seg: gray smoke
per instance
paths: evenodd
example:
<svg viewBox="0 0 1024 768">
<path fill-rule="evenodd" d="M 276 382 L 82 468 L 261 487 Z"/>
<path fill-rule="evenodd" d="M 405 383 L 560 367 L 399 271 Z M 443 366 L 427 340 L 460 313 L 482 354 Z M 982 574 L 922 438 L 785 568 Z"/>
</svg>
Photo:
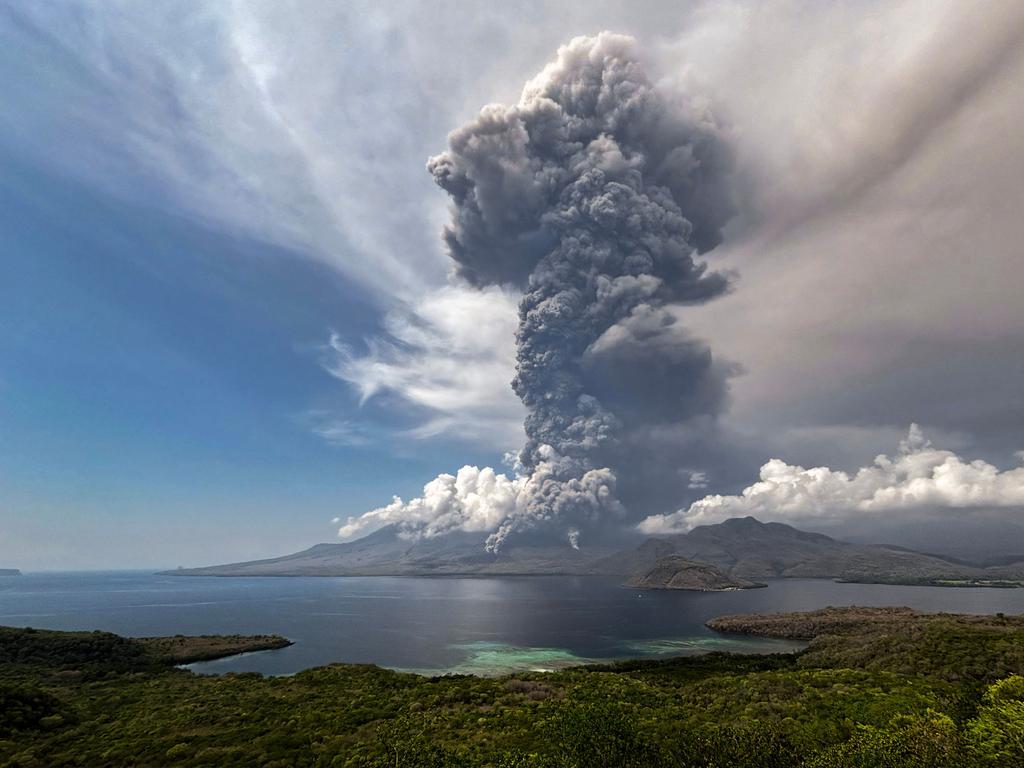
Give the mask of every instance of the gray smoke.
<svg viewBox="0 0 1024 768">
<path fill-rule="evenodd" d="M 509 284 L 523 291 L 517 335 L 517 370 L 512 386 L 529 411 L 525 424 L 528 440 L 519 457 L 523 472 L 535 475 L 537 492 L 521 513 L 506 520 L 488 543 L 494 549 L 511 532 L 533 528 L 541 521 L 596 522 L 609 509 L 617 509 L 616 486 L 621 476 L 649 477 L 641 433 L 653 426 L 715 416 L 725 404 L 730 368 L 717 362 L 705 344 L 687 336 L 668 307 L 707 301 L 727 291 L 728 280 L 696 257 L 721 242 L 721 229 L 733 212 L 730 190 L 732 158 L 718 126 L 707 114 L 667 98 L 646 76 L 630 38 L 604 32 L 595 38 L 577 38 L 559 50 L 556 60 L 526 86 L 518 105 L 487 105 L 476 119 L 451 133 L 449 150 L 428 160 L 428 170 L 453 201 L 452 219 L 443 236 L 460 275 L 474 285 Z"/>
</svg>

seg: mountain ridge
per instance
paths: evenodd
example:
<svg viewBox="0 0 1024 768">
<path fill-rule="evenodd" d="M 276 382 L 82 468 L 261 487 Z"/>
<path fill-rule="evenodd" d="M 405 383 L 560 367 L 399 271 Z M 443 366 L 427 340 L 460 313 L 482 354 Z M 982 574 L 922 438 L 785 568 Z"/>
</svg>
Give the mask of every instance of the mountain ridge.
<svg viewBox="0 0 1024 768">
<path fill-rule="evenodd" d="M 593 575 L 638 577 L 666 556 L 678 556 L 697 563 L 713 566 L 731 578 L 752 581 L 773 578 L 822 578 L 849 581 L 920 584 L 949 582 L 963 585 L 1002 580 L 1024 580 L 1024 563 L 1016 562 L 986 567 L 896 546 L 853 544 L 777 522 L 762 523 L 751 516 L 695 528 L 687 533 L 647 539 L 637 546 L 615 551 L 607 547 L 572 548 L 568 543 L 557 545 L 523 545 L 507 548 L 496 554 L 485 551 L 483 534 L 458 532 L 431 539 L 404 539 L 395 526 L 388 526 L 350 543 L 320 543 L 300 552 L 275 558 L 167 572 L 176 575 L 249 576 L 406 576 Z"/>
</svg>

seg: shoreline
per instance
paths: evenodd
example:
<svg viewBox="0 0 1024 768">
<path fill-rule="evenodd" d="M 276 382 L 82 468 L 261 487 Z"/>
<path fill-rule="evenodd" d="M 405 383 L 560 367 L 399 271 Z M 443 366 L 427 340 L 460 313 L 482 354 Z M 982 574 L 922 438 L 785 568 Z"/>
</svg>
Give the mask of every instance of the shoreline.
<svg viewBox="0 0 1024 768">
<path fill-rule="evenodd" d="M 277 579 L 300 578 L 377 578 L 444 579 L 531 578 L 560 577 L 608 579 L 627 578 L 632 574 L 564 572 L 527 573 L 517 572 L 456 572 L 444 573 L 428 572 L 390 573 L 384 572 L 356 573 L 200 573 L 192 568 L 180 571 L 138 571 L 156 576 L 204 578 L 257 578 Z M 980 581 L 893 579 L 866 579 L 831 577 L 781 576 L 771 577 L 767 581 L 807 580 L 870 586 L 932 587 L 951 589 L 1015 589 L 1024 587 L 1024 582 L 1005 580 Z M 716 589 L 694 589 L 663 587 L 632 587 L 623 583 L 624 588 L 654 591 L 682 591 L 715 592 L 740 591 L 770 587 L 770 583 L 755 582 L 752 586 Z"/>
</svg>

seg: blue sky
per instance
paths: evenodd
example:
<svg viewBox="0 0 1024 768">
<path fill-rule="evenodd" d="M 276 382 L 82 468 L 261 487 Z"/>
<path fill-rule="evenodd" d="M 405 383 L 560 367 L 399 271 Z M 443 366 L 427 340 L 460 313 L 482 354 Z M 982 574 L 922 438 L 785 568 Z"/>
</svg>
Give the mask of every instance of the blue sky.
<svg viewBox="0 0 1024 768">
<path fill-rule="evenodd" d="M 255 69 L 242 71 L 225 6 L 196 4 L 183 13 L 175 3 L 136 9 L 71 2 L 60 6 L 9 5 L 0 11 L 4 102 L 17 107 L 0 118 L 0 215 L 4 244 L 0 267 L 0 558 L 26 568 L 141 567 L 189 564 L 277 554 L 334 537 L 333 517 L 351 515 L 418 490 L 428 478 L 467 461 L 495 463 L 502 457 L 496 443 L 432 432 L 428 451 L 401 436 L 426 421 L 422 404 L 379 396 L 371 402 L 329 373 L 329 340 L 360 353 L 409 291 L 401 285 L 444 282 L 438 246 L 400 279 L 386 254 L 367 269 L 354 267 L 371 246 L 329 218 L 303 167 L 317 159 L 279 141 L 275 117 L 252 91 Z M 240 94 L 216 116 L 203 111 L 231 88 Z M 431 188 L 419 155 L 409 171 Z M 400 219 L 419 233 L 413 209 Z"/>
<path fill-rule="evenodd" d="M 400 424 L 399 416 L 367 413 L 355 394 L 328 375 L 320 363 L 329 328 L 356 344 L 378 328 L 380 311 L 363 291 L 326 266 L 274 246 L 218 231 L 152 207 L 120 201 L 7 155 L 2 161 L 0 212 L 6 251 L 0 266 L 0 301 L 4 308 L 0 353 L 4 362 L 0 391 L 2 505 L 19 513 L 9 520 L 5 553 L 24 562 L 29 542 L 42 564 L 95 565 L 103 562 L 79 547 L 100 547 L 111 531 L 132 535 L 132 552 L 120 541 L 121 562 L 176 564 L 174 547 L 207 538 L 206 557 L 259 555 L 331 537 L 331 518 L 378 505 L 383 487 L 402 493 L 417 490 L 423 479 L 473 454 L 464 447 L 435 446 L 427 453 L 403 452 L 381 440 L 351 445 L 323 440 L 314 430 L 325 419 Z"/>
<path fill-rule="evenodd" d="M 445 148 L 446 135 L 490 102 L 511 103 L 566 40 L 608 28 L 635 36 L 660 84 L 712 105 L 734 138 L 742 196 L 739 215 L 708 259 L 738 276 L 730 296 L 679 313 L 684 325 L 738 368 L 716 450 L 691 447 L 683 469 L 704 479 L 679 499 L 680 509 L 706 493 L 739 491 L 767 459 L 852 471 L 894 447 L 915 421 L 940 445 L 1009 469 L 1024 446 L 1024 284 L 1019 255 L 1024 152 L 1019 101 L 1024 13 L 1003 3 L 973 15 L 956 3 L 854 1 L 834 3 L 531 1 L 483 9 L 473 3 L 196 2 L 119 3 L 71 0 L 60 3 L 14 2 L 0 7 L 0 379 L 0 566 L 34 569 L 196 565 L 284 553 L 333 538 L 342 519 L 417 493 L 433 477 L 469 464 L 500 466 L 505 452 L 521 447 L 523 410 L 508 386 L 514 371 L 515 292 L 493 288 L 480 292 L 452 278 L 440 236 L 448 204 L 425 170 L 425 159 Z"/>
</svg>

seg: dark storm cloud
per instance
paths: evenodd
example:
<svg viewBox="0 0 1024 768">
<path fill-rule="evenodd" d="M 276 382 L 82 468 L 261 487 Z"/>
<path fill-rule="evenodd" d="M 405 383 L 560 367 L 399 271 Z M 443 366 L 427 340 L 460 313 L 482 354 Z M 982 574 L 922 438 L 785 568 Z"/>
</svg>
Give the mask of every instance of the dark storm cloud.
<svg viewBox="0 0 1024 768">
<path fill-rule="evenodd" d="M 669 222 L 669 228 L 682 226 L 687 248 L 704 252 L 721 242 L 720 229 L 733 213 L 729 183 L 732 158 L 713 121 L 681 104 L 670 104 L 647 78 L 630 38 L 606 33 L 596 38 L 578 38 L 560 50 L 558 59 L 527 86 L 517 106 L 488 105 L 475 120 L 451 133 L 449 151 L 430 159 L 428 169 L 454 202 L 453 219 L 443 235 L 461 275 L 475 284 L 508 283 L 525 288 L 532 272 L 560 239 L 553 230 L 558 219 L 574 213 L 568 195 L 599 218 L 601 207 L 612 216 L 626 191 L 607 187 L 607 205 L 599 206 L 602 183 L 592 175 L 587 183 L 574 189 L 574 185 L 593 172 L 599 172 L 605 185 L 617 181 L 637 194 L 650 193 L 650 201 L 637 201 L 637 210 L 662 219 L 681 212 L 686 222 Z M 588 198 L 599 205 L 587 206 Z"/>
<path fill-rule="evenodd" d="M 643 303 L 626 319 L 612 326 L 587 348 L 580 362 L 586 388 L 628 423 L 662 423 L 674 421 L 685 415 L 719 413 L 726 405 L 727 379 L 737 371 L 735 367 L 717 360 L 706 343 L 688 335 L 674 316 Z"/>
<path fill-rule="evenodd" d="M 460 275 L 475 285 L 510 284 L 521 290 L 514 390 L 527 408 L 527 444 L 518 457 L 524 471 L 546 477 L 523 511 L 506 522 L 491 540 L 496 546 L 510 532 L 548 521 L 596 522 L 591 494 L 579 494 L 580 481 L 600 471 L 606 499 L 619 475 L 648 460 L 643 451 L 623 451 L 623 436 L 646 426 L 716 415 L 725 403 L 729 368 L 717 362 L 706 345 L 685 335 L 666 306 L 707 301 L 727 291 L 727 276 L 711 270 L 696 256 L 721 242 L 721 228 L 731 216 L 731 154 L 719 128 L 708 115 L 667 99 L 648 79 L 628 37 L 605 33 L 595 38 L 577 38 L 560 50 L 557 59 L 527 86 L 517 106 L 488 105 L 476 119 L 451 134 L 449 151 L 430 159 L 428 169 L 453 200 L 452 219 L 443 236 Z"/>
</svg>

